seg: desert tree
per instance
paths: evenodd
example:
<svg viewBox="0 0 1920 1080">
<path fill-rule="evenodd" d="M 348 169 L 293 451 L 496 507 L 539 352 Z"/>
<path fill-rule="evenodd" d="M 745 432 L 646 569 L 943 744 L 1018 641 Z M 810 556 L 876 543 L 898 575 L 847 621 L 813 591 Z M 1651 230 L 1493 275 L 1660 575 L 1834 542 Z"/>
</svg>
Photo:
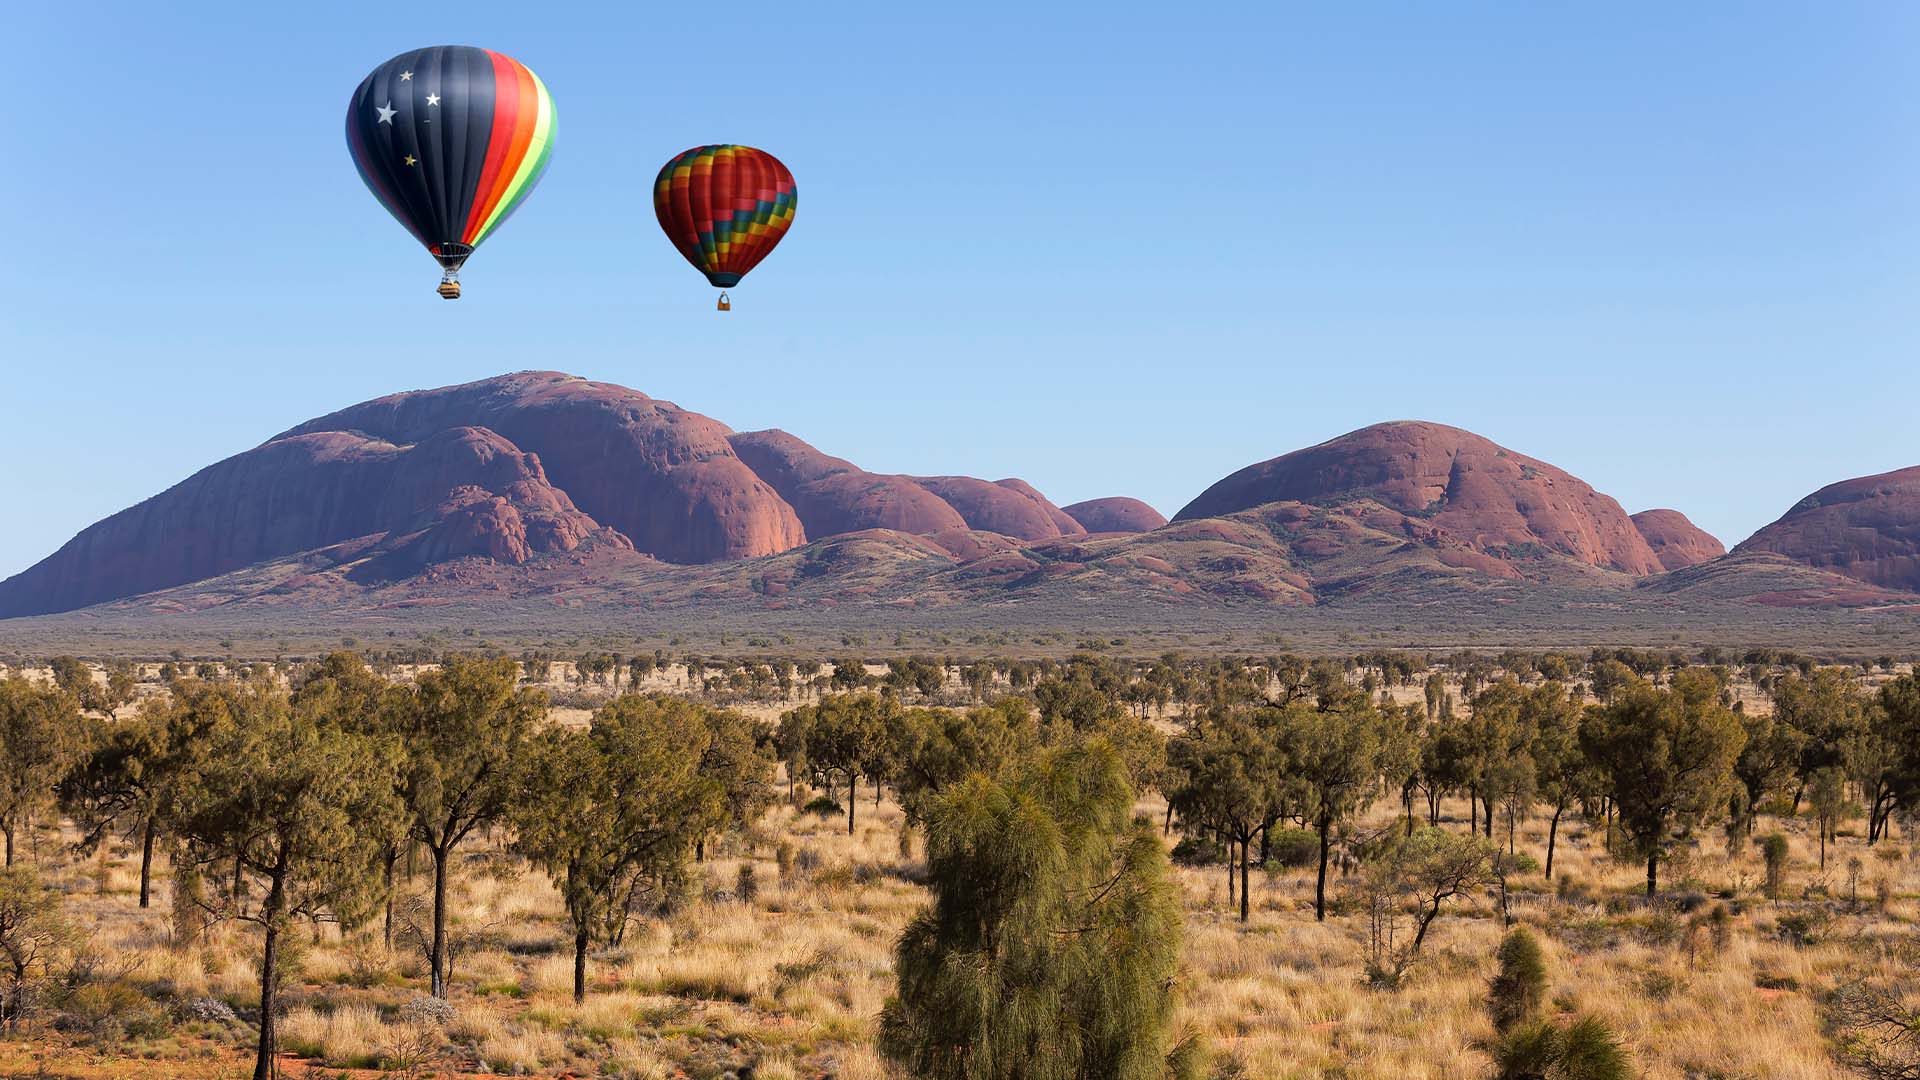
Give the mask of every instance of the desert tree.
<svg viewBox="0 0 1920 1080">
<path fill-rule="evenodd" d="M 447 961 L 447 887 L 455 850 L 476 830 L 501 820 L 513 785 L 515 757 L 545 712 L 544 692 L 517 687 L 517 665 L 509 659 L 457 658 L 448 659 L 439 669 L 422 674 L 395 725 L 406 751 L 401 778 L 409 834 L 427 848 L 434 866 L 430 992 L 444 998 Z"/>
<path fill-rule="evenodd" d="M 225 688 L 226 720 L 208 729 L 207 743 L 173 808 L 171 830 L 184 841 L 181 858 L 194 865 L 231 863 L 251 879 L 259 903 L 249 906 L 238 891 L 214 913 L 261 927 L 260 1018 L 254 1080 L 272 1077 L 277 1038 L 277 993 L 284 966 L 283 937 L 297 919 L 331 914 L 351 922 L 379 895 L 379 860 L 402 811 L 395 794 L 398 755 L 392 741 L 356 734 L 302 715 L 279 690 L 258 682 Z"/>
<path fill-rule="evenodd" d="M 141 851 L 139 907 L 149 907 L 153 858 L 171 798 L 181 777 L 190 774 L 201 745 L 202 725 L 220 720 L 225 704 L 208 701 L 211 690 L 195 680 L 177 683 L 167 695 L 147 699 L 131 719 L 121 722 L 85 721 L 90 730 L 84 741 L 87 749 L 58 784 L 60 805 L 82 831 L 77 848 L 88 853 L 114 835 L 138 842 Z"/>
<path fill-rule="evenodd" d="M 1558 831 L 1564 815 L 1597 788 L 1600 782 L 1581 745 L 1579 732 L 1584 710 L 1576 696 L 1562 683 L 1550 681 L 1529 691 L 1523 708 L 1529 714 L 1528 724 L 1533 733 L 1531 754 L 1539 799 L 1550 812 L 1544 872 L 1545 878 L 1552 878 Z"/>
<path fill-rule="evenodd" d="M 1389 829 L 1366 846 L 1358 896 L 1368 916 L 1365 965 L 1368 980 L 1377 986 L 1396 987 L 1419 955 L 1429 930 L 1450 902 L 1491 882 L 1496 848 L 1478 835 L 1461 835 L 1426 826 L 1409 835 Z M 1404 924 L 1410 914 L 1412 924 L 1410 937 Z"/>
<path fill-rule="evenodd" d="M 302 674 L 292 692 L 292 706 L 317 723 L 330 724 L 361 735 L 391 737 L 401 752 L 403 765 L 407 762 L 409 725 L 412 716 L 410 691 L 377 674 L 356 653 L 341 651 L 328 654 Z M 393 834 L 386 839 L 382 862 L 383 877 L 382 924 L 383 943 L 393 945 L 397 901 L 396 870 L 401 857 L 412 842 L 404 817 Z M 413 773 L 405 767 L 395 772 L 397 794 L 404 800 L 407 794 L 406 783 Z"/>
<path fill-rule="evenodd" d="M 888 748 L 888 714 L 899 707 L 896 703 L 873 694 L 845 694 L 825 696 L 815 705 L 799 707 L 788 714 L 786 719 L 802 731 L 806 764 L 831 785 L 836 778 L 844 779 L 847 789 L 848 835 L 854 835 L 859 777 L 883 770 Z"/>
<path fill-rule="evenodd" d="M 74 927 L 61 910 L 60 893 L 45 883 L 31 867 L 0 867 L 0 978 L 4 978 L 4 986 L 0 988 L 0 1032 L 11 1032 L 27 1008 L 31 990 L 36 983 L 50 977 L 57 953 L 74 938 Z"/>
<path fill-rule="evenodd" d="M 1532 745 L 1538 719 L 1531 706 L 1531 694 L 1514 678 L 1508 677 L 1489 684 L 1472 698 L 1465 732 L 1472 749 L 1472 789 L 1478 791 L 1485 813 L 1485 833 L 1492 838 L 1496 806 L 1506 811 L 1509 852 L 1513 850 L 1517 819 L 1526 814 L 1537 796 L 1538 780 Z"/>
<path fill-rule="evenodd" d="M 1249 711 L 1237 709 L 1212 710 L 1168 744 L 1169 773 L 1177 778 L 1168 793 L 1169 806 L 1188 824 L 1204 826 L 1229 842 L 1229 885 L 1232 881 L 1235 846 L 1238 850 L 1240 921 L 1249 919 L 1249 854 L 1252 841 L 1283 812 L 1289 781 L 1273 726 L 1257 724 Z"/>
<path fill-rule="evenodd" d="M 1882 762 L 1873 783 L 1866 785 L 1869 819 L 1868 844 L 1873 844 L 1887 834 L 1896 810 L 1912 814 L 1920 810 L 1920 675 L 1910 673 L 1885 684 L 1880 689 L 1874 719 Z"/>
<path fill-rule="evenodd" d="M 1835 765 L 1827 765 L 1815 770 L 1808 780 L 1807 795 L 1814 814 L 1818 835 L 1819 869 L 1824 872 L 1827 859 L 1827 846 L 1836 829 L 1846 804 L 1846 778 L 1844 770 Z"/>
<path fill-rule="evenodd" d="M 711 723 L 689 722 L 681 703 L 627 696 L 597 711 L 588 730 L 548 729 L 533 740 L 517 774 L 516 793 L 509 818 L 515 829 L 515 847 L 550 876 L 563 898 L 574 933 L 574 999 L 580 1002 L 586 994 L 588 951 L 596 937 L 609 938 L 630 918 L 635 902 L 670 884 L 683 871 L 694 839 L 728 818 L 728 793 L 722 780 L 700 768 L 720 734 Z"/>
<path fill-rule="evenodd" d="M 928 800 L 975 773 L 994 777 L 1035 750 L 1039 743 L 1039 730 L 1034 710 L 1026 698 L 1008 697 L 987 706 L 979 706 L 964 712 L 948 709 L 918 709 L 905 712 L 900 730 L 905 738 L 896 784 L 901 803 L 910 821 L 918 821 Z"/>
<path fill-rule="evenodd" d="M 897 991 L 881 1012 L 879 1043 L 883 1054 L 910 1074 L 928 1080 L 1158 1080 L 1196 1075 L 1202 1063 L 1195 1042 L 1173 1038 L 1181 915 L 1162 845 L 1149 824 L 1132 820 L 1133 793 L 1121 755 L 1102 739 L 1072 741 L 1043 752 L 1000 781 L 975 773 L 931 801 L 926 813 L 928 881 L 933 901 L 908 924 L 896 948 Z"/>
<path fill-rule="evenodd" d="M 1326 885 L 1333 829 L 1366 809 L 1379 792 L 1381 779 L 1390 764 L 1400 758 L 1405 731 L 1398 718 L 1385 715 L 1360 693 L 1338 695 L 1312 707 L 1297 701 L 1271 717 L 1279 755 L 1285 771 L 1284 784 L 1290 804 L 1318 837 L 1318 864 L 1315 889 L 1315 920 L 1324 921 L 1326 912 Z"/>
<path fill-rule="evenodd" d="M 18 675 L 0 681 L 0 834 L 4 834 L 5 866 L 14 865 L 18 832 L 30 823 L 34 815 L 54 803 L 57 784 L 85 751 L 85 733 L 75 698 L 58 688 L 36 684 Z"/>
<path fill-rule="evenodd" d="M 1581 733 L 1582 746 L 1604 777 L 1618 807 L 1620 823 L 1638 853 L 1647 860 L 1647 895 L 1657 894 L 1659 859 L 1671 844 L 1686 837 L 1711 814 L 1726 807 L 1733 774 L 1746 735 L 1739 718 L 1720 702 L 1720 684 L 1712 674 L 1695 668 L 1674 674 L 1669 688 L 1658 689 L 1640 680 L 1617 691 L 1609 704 L 1589 714 Z"/>
<path fill-rule="evenodd" d="M 1772 797 L 1789 795 L 1795 789 L 1796 772 L 1807 737 L 1785 718 L 1757 711 L 1740 715 L 1746 739 L 1733 769 L 1739 785 L 1737 805 L 1740 830 L 1750 837 L 1760 808 Z"/>
</svg>

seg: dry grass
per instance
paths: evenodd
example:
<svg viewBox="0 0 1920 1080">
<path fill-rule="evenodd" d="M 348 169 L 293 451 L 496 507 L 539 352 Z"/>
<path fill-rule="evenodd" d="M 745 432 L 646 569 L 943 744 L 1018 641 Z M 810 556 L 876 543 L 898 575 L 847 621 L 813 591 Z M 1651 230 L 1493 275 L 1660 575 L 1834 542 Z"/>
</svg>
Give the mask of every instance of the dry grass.
<svg viewBox="0 0 1920 1080">
<path fill-rule="evenodd" d="M 473 942 L 456 960 L 452 1022 L 424 1033 L 400 1012 L 424 987 L 418 958 L 380 948 L 378 925 L 343 936 L 338 927 L 296 928 L 302 943 L 283 1027 L 286 1048 L 328 1069 L 375 1067 L 406 1046 L 430 1043 L 436 1070 L 642 1078 L 711 1076 L 752 1064 L 761 1080 L 822 1076 L 875 1080 L 889 1075 L 870 1047 L 876 1018 L 890 990 L 892 941 L 926 895 L 900 871 L 898 806 L 861 804 L 859 833 L 780 805 L 756 829 L 757 844 L 731 837 L 699 868 L 709 896 L 671 916 L 635 924 L 619 948 L 594 953 L 588 1001 L 573 1003 L 570 937 L 557 894 L 543 878 L 494 857 L 467 860 L 453 882 L 453 924 Z M 1543 940 L 1557 1013 L 1595 1013 L 1616 1027 L 1648 1080 L 1720 1077 L 1832 1080 L 1849 1075 L 1835 1059 L 1822 1004 L 1828 989 L 1867 976 L 1914 992 L 1920 867 L 1906 834 L 1870 854 L 1856 836 L 1838 840 L 1822 875 L 1806 823 L 1763 818 L 1757 836 L 1777 828 L 1790 836 L 1794 869 L 1782 900 L 1762 899 L 1758 849 L 1743 843 L 1731 858 L 1717 839 L 1667 873 L 1676 892 L 1729 893 L 1738 909 L 1727 946 L 1687 945 L 1679 917 L 1639 905 L 1644 868 L 1608 857 L 1595 830 L 1576 820 L 1563 826 L 1555 868 L 1565 899 L 1537 873 L 1515 882 L 1514 913 Z M 1476 895 L 1447 910 L 1408 984 L 1393 992 L 1368 987 L 1362 977 L 1362 919 L 1338 911 L 1323 924 L 1312 920 L 1310 870 L 1255 875 L 1252 920 L 1239 923 L 1220 869 L 1176 869 L 1187 912 L 1179 1021 L 1210 1038 L 1220 1076 L 1261 1077 L 1481 1078 L 1489 1072 L 1485 991 L 1502 927 L 1493 895 Z M 50 841 L 39 856 L 97 946 L 133 966 L 128 977 L 156 998 L 220 997 L 244 1012 L 256 995 L 255 938 L 240 926 L 218 927 L 184 947 L 171 941 L 165 863 L 152 909 L 135 907 L 128 850 L 73 863 Z M 227 1076 L 248 1035 L 181 1024 L 170 1039 L 90 1047 L 86 1053 L 125 1065 L 96 1075 Z M 44 1031 L 0 1048 L 0 1076 L 46 1054 L 63 1037 Z M 750 860 L 762 886 L 753 904 L 719 898 Z M 773 847 L 783 841 L 806 853 L 808 869 L 782 882 Z M 1785 930 L 1811 910 L 1827 913 L 1813 941 L 1797 943 Z M 1519 848 L 1542 854 L 1545 822 L 1521 827 Z M 1848 902 L 1848 861 L 1860 858 L 1859 906 Z M 1884 913 L 1872 901 L 1881 877 L 1894 895 Z"/>
</svg>

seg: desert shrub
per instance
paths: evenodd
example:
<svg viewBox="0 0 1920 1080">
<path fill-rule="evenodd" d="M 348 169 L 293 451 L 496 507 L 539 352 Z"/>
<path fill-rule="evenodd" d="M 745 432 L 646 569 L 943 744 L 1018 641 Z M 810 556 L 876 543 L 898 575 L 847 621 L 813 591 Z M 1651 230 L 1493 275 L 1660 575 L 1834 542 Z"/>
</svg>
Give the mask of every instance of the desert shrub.
<svg viewBox="0 0 1920 1080">
<path fill-rule="evenodd" d="M 455 1022 L 458 1010 L 448 1000 L 429 996 L 417 996 L 404 1003 L 397 1011 L 398 1018 L 404 1023 L 417 1026 L 430 1026 L 436 1028 L 443 1028 Z"/>
<path fill-rule="evenodd" d="M 1499 968 L 1489 988 L 1489 1011 L 1497 1030 L 1504 1031 L 1536 1017 L 1541 1008 L 1548 983 L 1546 967 L 1540 946 L 1533 934 L 1524 928 L 1515 928 L 1501 943 L 1497 955 Z"/>
<path fill-rule="evenodd" d="M 783 840 L 778 845 L 775 852 L 778 875 L 783 884 L 790 883 L 796 870 L 797 852 L 795 847 L 791 842 Z"/>
<path fill-rule="evenodd" d="M 220 999 L 211 997 L 198 997 L 188 1001 L 181 1006 L 181 1014 L 185 1019 L 197 1022 L 222 1026 L 232 1025 L 240 1022 L 232 1007 Z"/>
<path fill-rule="evenodd" d="M 1175 864 L 1187 867 L 1202 867 L 1216 865 L 1223 860 L 1224 855 L 1220 845 L 1209 838 L 1191 837 L 1184 837 L 1175 845 L 1170 854 L 1170 858 Z"/>
<path fill-rule="evenodd" d="M 1765 894 L 1769 899 L 1778 899 L 1784 887 L 1790 848 L 1787 839 L 1782 833 L 1774 832 L 1765 837 L 1762 843 L 1762 851 L 1766 869 Z"/>
<path fill-rule="evenodd" d="M 1267 841 L 1270 862 L 1289 869 L 1300 869 L 1316 865 L 1318 857 L 1318 837 L 1312 830 L 1285 828 L 1272 832 Z"/>
<path fill-rule="evenodd" d="M 1797 947 L 1803 947 L 1817 943 L 1831 920 L 1830 914 L 1821 909 L 1784 914 L 1775 923 L 1775 932 L 1783 940 Z"/>
<path fill-rule="evenodd" d="M 845 810 L 837 801 L 825 795 L 821 795 L 811 800 L 802 808 L 802 812 L 811 815 L 827 818 L 836 818 L 844 815 Z"/>
<path fill-rule="evenodd" d="M 758 896 L 759 888 L 755 864 L 743 861 L 738 870 L 734 894 L 736 899 L 743 904 L 753 904 Z"/>
<path fill-rule="evenodd" d="M 1583 1017 L 1562 1028 L 1541 1020 L 1521 1025 L 1503 1034 L 1494 1045 L 1493 1052 L 1498 1080 L 1626 1080 L 1633 1075 L 1632 1062 L 1612 1030 L 1597 1017 Z"/>
<path fill-rule="evenodd" d="M 84 984 L 65 995 L 56 1024 L 61 1030 L 82 1033 L 98 1040 L 116 1042 L 129 1038 L 153 1037 L 163 1034 L 167 1026 L 163 1014 L 138 988 L 124 980 Z"/>
</svg>

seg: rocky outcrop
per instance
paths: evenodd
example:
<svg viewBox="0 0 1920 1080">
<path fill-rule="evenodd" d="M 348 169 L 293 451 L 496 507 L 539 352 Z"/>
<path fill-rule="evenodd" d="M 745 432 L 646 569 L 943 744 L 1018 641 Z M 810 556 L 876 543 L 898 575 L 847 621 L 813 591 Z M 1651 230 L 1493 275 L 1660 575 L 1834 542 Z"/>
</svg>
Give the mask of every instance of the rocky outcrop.
<svg viewBox="0 0 1920 1080">
<path fill-rule="evenodd" d="M 828 455 L 784 431 L 769 430 L 731 435 L 729 441 L 735 453 L 796 511 L 809 537 L 821 537 L 876 528 L 916 534 L 930 534 L 967 527 L 962 515 L 938 496 L 908 477 L 869 473 L 843 459 Z"/>
<path fill-rule="evenodd" d="M 1271 503 L 1292 501 L 1328 508 L 1370 503 L 1397 519 L 1397 523 L 1358 509 L 1371 528 L 1395 527 L 1411 536 L 1422 533 L 1502 559 L 1526 558 L 1545 552 L 1594 567 L 1638 575 L 1661 573 L 1662 563 L 1616 501 L 1560 469 L 1502 447 L 1471 432 L 1425 421 L 1378 424 L 1241 470 L 1214 484 L 1175 515 L 1175 521 L 1223 516 Z"/>
<path fill-rule="evenodd" d="M 351 430 L 397 443 L 414 443 L 453 426 L 485 426 L 541 459 L 554 485 L 567 492 L 582 510 L 628 537 L 638 550 L 672 562 L 697 563 L 750 557 L 781 551 L 806 542 L 805 530 L 793 508 L 736 456 L 728 440 L 732 431 L 717 421 L 627 388 L 554 372 L 528 372 L 439 389 L 398 394 L 357 405 L 300 425 L 285 435 Z"/>
<path fill-rule="evenodd" d="M 1684 514 L 1672 509 L 1652 509 L 1632 515 L 1631 520 L 1665 569 L 1671 571 L 1691 567 L 1726 554 L 1726 550 L 1719 540 L 1694 525 Z"/>
<path fill-rule="evenodd" d="M 1890 589 L 1920 593 L 1920 465 L 1876 475 L 1847 480 L 1824 487 L 1796 503 L 1786 514 L 1735 547 L 1734 554 L 1775 553 L 1799 564 Z"/>
<path fill-rule="evenodd" d="M 1043 540 L 1086 531 L 1024 482 L 1010 479 L 996 483 L 965 476 L 914 477 L 916 483 L 939 497 L 959 513 L 967 528 L 1003 534 L 1024 540 Z"/>
<path fill-rule="evenodd" d="M 1090 533 L 1140 533 L 1147 532 L 1167 524 L 1167 519 L 1151 506 L 1140 500 L 1126 497 L 1109 497 L 1080 502 L 1064 507 L 1064 511 Z"/>
<path fill-rule="evenodd" d="M 210 466 L 155 497 L 89 527 L 47 559 L 0 584 L 0 617 L 59 611 L 209 578 L 254 563 L 363 537 L 375 537 L 380 550 L 416 564 L 473 553 L 516 564 L 539 553 L 571 551 L 593 537 L 624 547 L 626 538 L 600 525 L 551 484 L 539 459 L 487 429 L 458 425 L 436 431 L 418 443 L 398 444 L 360 432 L 332 430 L 290 435 Z"/>
</svg>

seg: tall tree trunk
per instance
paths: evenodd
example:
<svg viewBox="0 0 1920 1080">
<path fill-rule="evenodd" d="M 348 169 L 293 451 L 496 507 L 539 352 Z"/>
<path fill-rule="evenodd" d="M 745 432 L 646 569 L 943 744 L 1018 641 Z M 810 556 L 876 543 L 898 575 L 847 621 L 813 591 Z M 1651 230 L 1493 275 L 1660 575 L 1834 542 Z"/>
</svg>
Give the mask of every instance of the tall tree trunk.
<svg viewBox="0 0 1920 1080">
<path fill-rule="evenodd" d="M 1469 832 L 1470 837 L 1477 835 L 1479 830 L 1478 819 L 1478 810 L 1479 802 L 1477 789 L 1470 787 L 1468 792 L 1470 813 Z"/>
<path fill-rule="evenodd" d="M 1647 885 L 1646 894 L 1650 897 L 1657 895 L 1657 869 L 1658 855 L 1657 850 L 1649 853 L 1647 864 Z"/>
<path fill-rule="evenodd" d="M 1319 844 L 1319 858 L 1315 898 L 1315 911 L 1316 921 L 1324 921 L 1326 912 L 1325 899 L 1326 883 L 1329 860 L 1331 819 L 1323 815 L 1318 822 Z"/>
<path fill-rule="evenodd" d="M 576 928 L 574 958 L 574 999 L 576 1003 L 583 1002 L 586 990 L 586 965 L 589 942 L 588 929 L 583 925 Z"/>
<path fill-rule="evenodd" d="M 1243 839 L 1240 844 L 1240 920 L 1244 923 L 1249 920 L 1250 909 L 1249 894 L 1249 839 Z"/>
<path fill-rule="evenodd" d="M 1163 821 L 1163 836 L 1170 835 L 1172 815 L 1173 815 L 1173 810 L 1170 800 L 1166 808 Z"/>
<path fill-rule="evenodd" d="M 1553 864 L 1557 834 L 1557 827 L 1563 811 L 1557 807 L 1550 821 L 1550 826 L 1544 875 L 1548 881 L 1552 881 Z"/>
<path fill-rule="evenodd" d="M 430 965 L 432 969 L 430 984 L 431 997 L 447 998 L 446 975 L 446 932 L 445 921 L 447 874 L 450 850 L 441 846 L 434 846 L 430 848 L 434 863 L 433 923 Z"/>
<path fill-rule="evenodd" d="M 384 870 L 384 905 L 383 942 L 386 948 L 391 950 L 393 942 L 393 929 L 396 894 L 395 884 L 396 870 L 400 855 L 398 845 L 390 844 L 386 850 Z"/>
<path fill-rule="evenodd" d="M 253 1080 L 272 1080 L 274 1073 L 274 1059 L 277 1049 L 277 1024 L 276 1017 L 281 909 L 284 903 L 284 872 L 274 875 L 263 911 L 264 945 L 261 977 L 259 1035 Z"/>
<path fill-rule="evenodd" d="M 150 906 L 151 867 L 156 835 L 156 817 L 152 814 L 148 814 L 144 823 L 143 832 L 138 906 L 144 910 Z"/>
<path fill-rule="evenodd" d="M 10 819 L 0 831 L 4 831 L 5 841 L 5 866 L 13 867 L 15 859 L 15 836 L 13 823 Z"/>
<path fill-rule="evenodd" d="M 849 773 L 848 806 L 848 835 L 853 836 L 855 832 L 855 810 L 857 803 L 857 773 Z"/>
</svg>

